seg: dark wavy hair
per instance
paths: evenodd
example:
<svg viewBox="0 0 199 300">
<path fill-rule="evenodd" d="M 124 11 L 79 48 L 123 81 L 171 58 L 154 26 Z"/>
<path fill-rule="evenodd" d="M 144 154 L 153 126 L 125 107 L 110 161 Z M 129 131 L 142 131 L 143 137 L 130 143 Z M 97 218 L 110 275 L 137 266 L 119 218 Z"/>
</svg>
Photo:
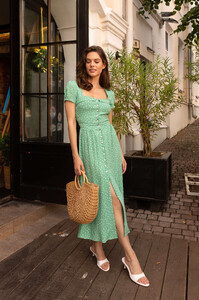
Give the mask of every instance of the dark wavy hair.
<svg viewBox="0 0 199 300">
<path fill-rule="evenodd" d="M 102 61 L 106 66 L 102 71 L 101 75 L 100 76 L 99 82 L 102 87 L 109 90 L 110 88 L 110 78 L 108 68 L 108 61 L 106 55 L 104 51 L 101 47 L 97 46 L 90 46 L 84 50 L 83 54 L 78 64 L 77 63 L 76 74 L 76 78 L 78 86 L 83 89 L 88 90 L 88 91 L 92 89 L 93 85 L 88 81 L 89 77 L 86 70 L 86 62 L 87 54 L 91 52 L 97 52 L 100 57 L 102 60 Z"/>
</svg>

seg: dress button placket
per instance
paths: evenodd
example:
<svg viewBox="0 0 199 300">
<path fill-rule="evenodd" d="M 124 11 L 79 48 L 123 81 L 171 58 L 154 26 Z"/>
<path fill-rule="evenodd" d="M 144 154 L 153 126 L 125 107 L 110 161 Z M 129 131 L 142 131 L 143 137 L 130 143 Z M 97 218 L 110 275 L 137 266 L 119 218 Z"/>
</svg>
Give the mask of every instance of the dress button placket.
<svg viewBox="0 0 199 300">
<path fill-rule="evenodd" d="M 97 102 L 96 108 L 97 107 L 96 111 L 97 113 L 96 118 L 97 116 L 97 126 L 99 127 L 100 137 L 102 139 L 101 141 L 103 153 L 104 159 L 104 165 L 106 170 L 105 171 L 107 174 L 108 172 L 106 163 L 106 159 L 105 148 L 103 145 L 104 144 L 102 132 L 99 122 L 99 103 L 98 105 L 99 99 Z"/>
</svg>

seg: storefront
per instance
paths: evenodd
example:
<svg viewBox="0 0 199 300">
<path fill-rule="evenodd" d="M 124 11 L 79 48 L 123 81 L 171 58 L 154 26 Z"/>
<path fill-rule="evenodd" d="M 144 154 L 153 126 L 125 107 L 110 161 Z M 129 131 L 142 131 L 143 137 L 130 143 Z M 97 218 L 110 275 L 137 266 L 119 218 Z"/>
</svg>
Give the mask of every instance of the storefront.
<svg viewBox="0 0 199 300">
<path fill-rule="evenodd" d="M 11 32 L 11 130 L 11 172 L 12 194 L 16 196 L 31 199 L 38 199 L 43 201 L 65 203 L 65 183 L 73 179 L 74 172 L 64 107 L 64 87 L 69 80 L 75 79 L 75 72 L 76 64 L 83 50 L 88 44 L 88 0 L 17 0 L 11 0 L 11 22 L 10 26 Z"/>
</svg>

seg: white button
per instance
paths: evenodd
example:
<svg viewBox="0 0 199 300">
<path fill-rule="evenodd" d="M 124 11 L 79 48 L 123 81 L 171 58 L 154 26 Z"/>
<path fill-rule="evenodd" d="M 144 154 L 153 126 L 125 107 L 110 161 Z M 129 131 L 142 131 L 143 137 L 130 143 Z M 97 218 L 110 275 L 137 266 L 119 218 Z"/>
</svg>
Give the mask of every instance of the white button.
<svg viewBox="0 0 199 300">
<path fill-rule="evenodd" d="M 103 136 L 99 136 L 102 138 L 103 138 Z"/>
<path fill-rule="evenodd" d="M 105 153 L 102 154 L 105 155 Z"/>
<path fill-rule="evenodd" d="M 98 112 L 100 110 L 97 109 L 96 111 Z"/>
<path fill-rule="evenodd" d="M 103 160 L 106 161 L 106 159 Z"/>
<path fill-rule="evenodd" d="M 103 143 L 103 142 L 104 141 L 100 142 Z"/>
<path fill-rule="evenodd" d="M 108 171 L 109 170 L 106 170 L 106 174 Z"/>
</svg>

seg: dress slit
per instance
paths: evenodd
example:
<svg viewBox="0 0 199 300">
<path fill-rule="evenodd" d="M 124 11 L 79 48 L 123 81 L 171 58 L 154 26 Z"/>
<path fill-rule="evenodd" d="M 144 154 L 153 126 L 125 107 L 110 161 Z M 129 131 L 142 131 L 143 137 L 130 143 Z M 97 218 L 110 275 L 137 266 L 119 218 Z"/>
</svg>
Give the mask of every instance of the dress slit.
<svg viewBox="0 0 199 300">
<path fill-rule="evenodd" d="M 124 224 L 125 224 L 124 222 L 126 214 L 125 213 L 125 208 L 123 204 L 123 201 L 120 199 L 123 199 L 123 196 L 122 196 L 116 183 L 112 177 L 109 177 L 109 184 L 110 194 L 112 207 L 113 211 L 113 215 L 114 215 L 114 211 L 112 202 L 111 191 L 111 187 L 110 187 L 111 185 L 116 195 L 120 202 L 122 209 L 123 216 L 123 220 L 124 236 L 125 236 L 129 233 L 127 232 L 126 232 Z M 115 223 L 115 226 L 117 232 L 116 223 L 115 221 Z M 114 217 L 114 222 L 115 220 L 115 215 Z M 112 182 L 113 179 L 114 185 Z M 113 187 L 115 186 L 116 188 Z"/>
</svg>

